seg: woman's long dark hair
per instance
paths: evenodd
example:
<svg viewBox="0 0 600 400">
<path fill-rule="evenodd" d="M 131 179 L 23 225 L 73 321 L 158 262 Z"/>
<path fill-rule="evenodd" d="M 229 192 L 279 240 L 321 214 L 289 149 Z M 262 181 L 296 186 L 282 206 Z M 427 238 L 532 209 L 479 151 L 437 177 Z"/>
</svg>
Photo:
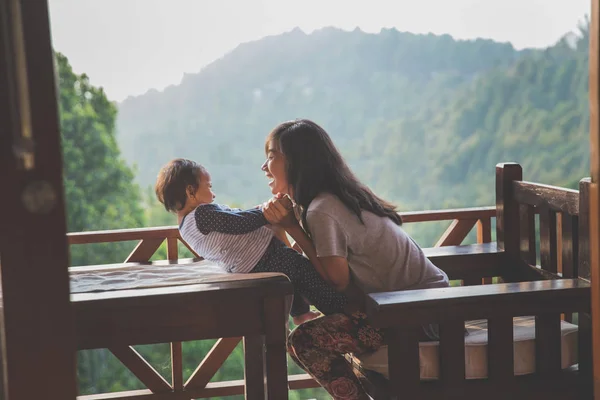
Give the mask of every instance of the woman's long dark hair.
<svg viewBox="0 0 600 400">
<path fill-rule="evenodd" d="M 388 217 L 398 225 L 402 225 L 402 220 L 394 205 L 378 197 L 365 185 L 360 182 L 350 169 L 324 129 L 314 122 L 306 119 L 300 119 L 282 123 L 272 130 L 267 138 L 266 147 L 272 142 L 286 158 L 286 169 L 288 182 L 293 189 L 293 197 L 295 202 L 302 207 L 302 224 L 308 232 L 306 216 L 309 205 L 317 195 L 323 192 L 328 192 L 335 195 L 364 223 L 361 214 L 361 210 L 369 211 L 379 216 Z"/>
</svg>

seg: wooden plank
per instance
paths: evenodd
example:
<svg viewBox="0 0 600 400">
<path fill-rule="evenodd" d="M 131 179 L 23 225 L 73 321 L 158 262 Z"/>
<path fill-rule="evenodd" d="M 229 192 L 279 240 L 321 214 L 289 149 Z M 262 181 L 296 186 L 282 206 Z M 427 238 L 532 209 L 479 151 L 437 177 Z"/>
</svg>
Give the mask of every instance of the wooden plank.
<svg viewBox="0 0 600 400">
<path fill-rule="evenodd" d="M 140 241 L 136 247 L 127 258 L 125 261 L 126 263 L 131 262 L 147 262 L 151 258 L 162 243 L 165 239 L 145 239 Z"/>
<path fill-rule="evenodd" d="M 496 165 L 496 236 L 499 249 L 504 249 L 509 258 L 518 259 L 519 255 L 519 210 L 518 203 L 514 200 L 513 186 L 513 182 L 522 180 L 522 170 L 520 165 L 515 163 L 505 163 Z"/>
<path fill-rule="evenodd" d="M 553 273 L 557 273 L 557 235 L 556 212 L 546 208 L 541 210 L 540 211 L 540 259 L 541 267 L 546 270 Z"/>
<path fill-rule="evenodd" d="M 542 208 L 548 208 L 554 211 L 563 212 L 572 215 L 578 215 L 579 209 L 579 194 L 577 190 L 523 181 L 513 181 L 514 197 L 519 204 L 526 204 Z"/>
<path fill-rule="evenodd" d="M 78 396 L 76 400 L 188 400 L 191 398 L 211 398 L 240 395 L 244 394 L 244 380 L 230 380 L 232 381 L 214 382 L 209 382 L 205 388 L 191 389 L 177 393 L 153 393 L 149 390 L 137 390 L 100 394 Z M 294 390 L 321 387 L 307 373 L 289 376 L 289 382 L 290 390 Z"/>
<path fill-rule="evenodd" d="M 514 371 L 513 326 L 513 317 L 509 315 L 500 315 L 488 319 L 488 375 L 491 382 L 497 385 L 508 386 L 508 388 L 514 384 Z"/>
<path fill-rule="evenodd" d="M 131 346 L 122 346 L 120 347 L 113 347 L 109 349 L 123 364 L 127 368 L 149 389 L 154 393 L 165 392 L 171 392 L 171 385 Z"/>
<path fill-rule="evenodd" d="M 185 389 L 204 388 L 233 351 L 242 338 L 240 337 L 234 337 L 232 338 L 222 338 L 218 340 L 184 385 Z"/>
<path fill-rule="evenodd" d="M 440 371 L 443 384 L 451 386 L 456 386 L 464 384 L 465 376 L 465 351 L 464 340 L 465 330 L 464 321 L 459 320 L 444 323 L 440 325 Z"/>
<path fill-rule="evenodd" d="M 0 1 L 0 167 L 4 189 L 0 201 L 0 242 L 3 315 L 0 322 L 4 331 L 2 336 L 3 390 L 0 397 L 14 399 L 30 399 L 53 398 L 69 400 L 76 398 L 75 345 L 72 314 L 69 302 L 68 254 L 60 140 L 59 116 L 47 0 L 34 1 Z"/>
<path fill-rule="evenodd" d="M 462 219 L 472 219 L 491 218 L 496 216 L 496 208 L 492 206 L 490 207 L 482 207 L 458 209 L 438 210 L 433 210 L 409 212 L 405 212 L 399 213 L 401 216 L 404 223 L 410 223 Z"/>
<path fill-rule="evenodd" d="M 504 262 L 504 252 L 498 250 L 496 242 L 489 243 L 455 246 L 448 246 L 428 248 L 423 249 L 425 256 L 434 264 L 445 272 L 451 280 L 458 279 L 480 279 L 483 277 L 492 277 L 501 275 L 503 270 Z"/>
<path fill-rule="evenodd" d="M 73 232 L 67 234 L 69 244 L 73 245 L 78 244 L 101 243 L 138 240 L 147 239 L 154 239 L 179 238 L 178 226 L 165 226 L 163 227 L 137 228 L 99 231 Z M 411 223 L 460 219 L 482 219 L 495 217 L 496 213 L 495 207 L 477 207 L 460 209 L 432 210 L 405 212 L 400 213 L 404 223 Z"/>
<path fill-rule="evenodd" d="M 93 231 L 70 233 L 66 234 L 70 245 L 81 244 L 102 243 L 151 239 L 156 239 L 175 238 L 179 237 L 178 226 L 170 226 L 166 227 L 137 228 L 113 230 Z"/>
<path fill-rule="evenodd" d="M 454 220 L 435 245 L 435 247 L 439 247 L 455 245 L 460 245 L 464 239 L 470 232 L 477 221 L 478 220 L 471 219 L 469 220 Z"/>
<path fill-rule="evenodd" d="M 562 279 L 557 280 L 525 282 L 475 286 L 379 293 L 372 293 L 366 296 L 366 310 L 372 325 L 379 327 L 391 326 L 402 316 L 403 323 L 408 325 L 459 320 L 490 319 L 496 316 L 509 315 L 515 316 L 532 315 L 549 312 L 566 312 L 590 309 L 590 284 L 580 279 Z"/>
<path fill-rule="evenodd" d="M 265 376 L 264 353 L 264 337 L 261 335 L 256 335 L 254 336 L 248 336 L 244 337 L 244 367 L 245 395 L 246 399 L 265 399 Z"/>
<path fill-rule="evenodd" d="M 172 380 L 172 386 L 175 391 L 182 391 L 184 386 L 183 385 L 183 370 L 182 347 L 182 342 L 171 342 L 171 358 Z"/>
<path fill-rule="evenodd" d="M 533 206 L 529 205 L 520 205 L 519 208 L 520 230 L 520 249 L 521 259 L 531 265 L 536 265 L 537 262 L 536 257 L 535 222 L 535 210 Z"/>
<path fill-rule="evenodd" d="M 287 350 L 286 346 L 287 338 L 287 333 L 286 322 L 288 316 L 284 298 L 267 297 L 264 302 L 265 340 L 265 367 L 267 383 L 266 386 L 267 398 L 272 399 L 288 400 L 287 359 Z"/>
<path fill-rule="evenodd" d="M 561 322 L 559 313 L 546 313 L 535 317 L 536 374 L 544 378 L 551 379 L 557 375 L 561 370 L 561 335 L 560 324 Z"/>
<path fill-rule="evenodd" d="M 419 338 L 420 327 L 412 328 L 404 326 L 398 327 L 396 326 L 389 329 L 387 335 L 389 341 L 388 348 L 389 380 L 390 394 L 399 399 L 404 398 L 408 399 L 419 398 L 420 384 Z"/>
</svg>

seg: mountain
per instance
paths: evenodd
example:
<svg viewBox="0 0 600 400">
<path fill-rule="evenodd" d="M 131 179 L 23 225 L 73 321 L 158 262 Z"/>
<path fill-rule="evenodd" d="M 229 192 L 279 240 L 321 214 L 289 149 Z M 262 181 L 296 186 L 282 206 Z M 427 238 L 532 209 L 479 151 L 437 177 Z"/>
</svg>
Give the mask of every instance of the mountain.
<svg viewBox="0 0 600 400">
<path fill-rule="evenodd" d="M 523 165 L 526 179 L 571 186 L 588 173 L 587 27 L 582 25 L 578 34 L 570 34 L 548 49 L 515 50 L 511 44 L 484 40 L 456 40 L 448 35 L 417 35 L 386 28 L 377 34 L 326 28 L 308 35 L 299 30 L 243 44 L 196 74 L 187 74 L 179 85 L 129 98 L 119 105 L 117 137 L 125 159 L 137 166 L 137 181 L 143 186 L 152 185 L 160 165 L 175 157 L 190 157 L 210 169 L 218 200 L 250 207 L 270 197 L 260 166 L 264 158 L 264 140 L 269 131 L 280 121 L 301 117 L 311 118 L 326 128 L 357 175 L 382 196 L 399 204 L 404 210 L 493 204 L 494 164 L 512 160 Z"/>
<path fill-rule="evenodd" d="M 117 125 L 119 143 L 125 159 L 136 165 L 138 182 L 144 186 L 151 185 L 161 165 L 174 157 L 189 157 L 203 164 L 210 170 L 219 200 L 251 206 L 270 196 L 264 177 L 259 168 L 264 158 L 264 138 L 278 122 L 299 117 L 311 118 L 326 128 L 357 173 L 371 183 L 384 177 L 373 178 L 373 162 L 382 159 L 378 146 L 383 150 L 394 137 L 372 140 L 390 132 L 376 132 L 375 127 L 451 103 L 459 89 L 498 68 L 507 68 L 533 51 L 516 51 L 511 44 L 494 42 L 489 40 L 458 41 L 449 36 L 419 35 L 387 29 L 376 34 L 327 28 L 308 35 L 297 29 L 287 33 L 244 44 L 195 74 L 187 74 L 179 85 L 170 87 L 162 92 L 151 91 L 141 96 L 129 98 L 119 105 Z M 401 158 L 401 154 L 386 155 L 392 167 Z M 407 203 L 410 197 L 399 195 L 391 200 Z M 404 172 L 399 170 L 392 175 L 413 173 L 410 168 Z M 423 174 L 414 180 L 428 179 L 428 174 Z"/>
</svg>

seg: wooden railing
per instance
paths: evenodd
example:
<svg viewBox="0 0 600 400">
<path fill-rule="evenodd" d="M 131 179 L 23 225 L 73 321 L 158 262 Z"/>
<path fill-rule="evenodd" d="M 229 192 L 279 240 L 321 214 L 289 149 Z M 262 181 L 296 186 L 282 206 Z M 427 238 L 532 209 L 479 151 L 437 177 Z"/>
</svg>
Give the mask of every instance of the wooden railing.
<svg viewBox="0 0 600 400">
<path fill-rule="evenodd" d="M 171 343 L 171 356 L 172 382 L 168 383 L 133 347 L 113 353 L 138 379 L 151 389 L 159 383 L 160 389 L 166 388 L 166 384 L 175 393 L 188 389 L 198 389 L 205 388 L 242 338 L 222 338 L 216 342 L 188 380 L 184 384 L 183 377 L 181 342 Z M 187 247 L 193 255 L 198 256 L 182 239 L 176 226 L 68 233 L 68 241 L 70 245 L 83 245 L 87 244 L 132 241 L 140 241 L 124 262 L 147 263 L 163 243 L 167 242 L 167 259 L 172 260 L 179 259 L 178 241 Z M 436 243 L 434 247 L 460 245 L 476 225 L 478 243 L 491 243 L 491 221 L 496 215 L 496 207 L 474 208 L 411 212 L 401 213 L 405 224 L 439 221 L 453 221 Z M 244 381 L 218 382 L 217 391 L 211 390 L 207 397 L 220 396 L 239 395 L 244 393 Z M 317 383 L 307 374 L 289 376 L 289 388 L 293 390 L 318 387 Z M 94 396 L 81 396 L 88 399 L 116 398 Z"/>
</svg>

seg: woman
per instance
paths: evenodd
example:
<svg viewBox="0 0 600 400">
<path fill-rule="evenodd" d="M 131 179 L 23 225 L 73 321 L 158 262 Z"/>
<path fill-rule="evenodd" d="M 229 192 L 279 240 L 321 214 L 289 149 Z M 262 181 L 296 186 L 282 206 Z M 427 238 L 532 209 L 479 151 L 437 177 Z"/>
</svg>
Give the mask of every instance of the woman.
<svg viewBox="0 0 600 400">
<path fill-rule="evenodd" d="M 269 135 L 266 142 L 267 159 L 262 167 L 270 181 L 269 185 L 273 194 L 287 194 L 294 200 L 305 234 L 294 216 L 274 199 L 265 205 L 265 215 L 270 222 L 282 226 L 304 248 L 311 248 L 304 243 L 307 237 L 313 241 L 316 254 L 307 254 L 318 270 L 323 271 L 324 277 L 334 288 L 358 299 L 356 287 L 367 293 L 440 287 L 449 287 L 448 277 L 427 259 L 420 248 L 401 228 L 402 221 L 394 206 L 378 197 L 356 178 L 323 128 L 309 120 L 301 119 L 280 124 Z M 369 399 L 344 357 L 345 353 L 359 353 L 375 350 L 385 344 L 384 332 L 370 326 L 359 304 L 355 302 L 355 307 L 344 314 L 335 314 L 315 319 L 298 326 L 288 337 L 288 350 L 298 365 L 309 373 L 336 399 Z M 423 329 L 423 339 L 437 340 L 436 330 L 429 326 Z"/>
</svg>

